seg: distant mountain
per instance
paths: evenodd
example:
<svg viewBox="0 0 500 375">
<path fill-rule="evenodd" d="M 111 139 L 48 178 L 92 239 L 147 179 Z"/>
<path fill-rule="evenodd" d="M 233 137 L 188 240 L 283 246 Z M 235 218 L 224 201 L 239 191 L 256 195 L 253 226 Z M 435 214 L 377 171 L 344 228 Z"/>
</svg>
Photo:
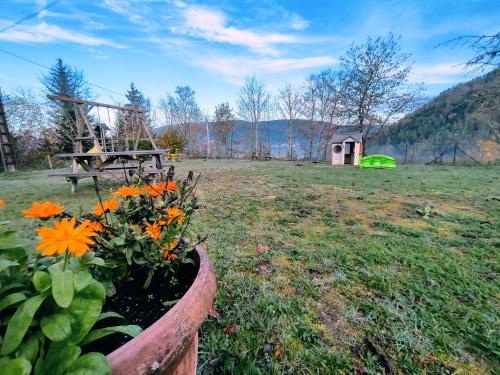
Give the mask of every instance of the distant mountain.
<svg viewBox="0 0 500 375">
<path fill-rule="evenodd" d="M 444 147 L 448 144 L 454 144 L 458 142 L 462 148 L 472 148 L 483 140 L 494 138 L 498 141 L 500 120 L 500 67 L 488 73 L 465 83 L 460 84 L 443 92 L 432 100 L 395 124 L 383 130 L 378 138 L 370 145 L 370 149 L 390 149 L 394 152 L 400 151 L 408 145 L 413 146 L 417 141 L 421 146 L 438 142 Z"/>
<path fill-rule="evenodd" d="M 285 157 L 288 149 L 288 120 L 280 119 L 282 120 L 272 120 L 259 122 L 259 136 L 260 142 L 264 145 L 271 145 L 271 154 L 275 157 Z M 253 131 L 253 127 L 252 123 L 242 120 L 235 120 L 235 126 L 234 141 L 237 152 L 241 154 L 248 154 L 252 147 Z M 307 125 L 308 121 L 304 120 L 294 120 L 294 128 L 295 150 L 299 158 L 303 155 L 304 141 L 296 130 L 301 126 Z M 206 128 L 206 123 L 202 123 L 192 125 L 194 129 L 198 129 L 199 137 L 199 144 L 205 143 L 205 132 L 202 130 Z M 154 135 L 159 136 L 169 126 L 165 126 L 154 129 Z M 212 139 L 215 137 L 214 122 L 209 122 L 209 129 Z"/>
</svg>

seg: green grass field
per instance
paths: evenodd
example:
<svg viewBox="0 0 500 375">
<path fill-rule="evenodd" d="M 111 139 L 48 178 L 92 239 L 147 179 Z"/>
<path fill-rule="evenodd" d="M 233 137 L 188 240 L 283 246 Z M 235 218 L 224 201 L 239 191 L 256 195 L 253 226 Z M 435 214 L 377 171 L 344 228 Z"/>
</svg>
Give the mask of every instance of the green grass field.
<svg viewBox="0 0 500 375">
<path fill-rule="evenodd" d="M 500 167 L 400 166 L 394 171 L 342 168 L 306 163 L 231 161 L 198 161 L 176 162 L 178 178 L 190 169 L 203 173 L 199 186 L 200 209 L 194 223 L 198 231 L 209 235 L 208 246 L 218 279 L 218 293 L 213 314 L 203 325 L 200 337 L 199 374 L 285 374 L 380 373 L 392 366 L 396 373 L 485 374 L 499 372 L 499 323 Z M 9 226 L 34 239 L 34 223 L 24 219 L 19 212 L 36 200 L 51 199 L 76 210 L 90 208 L 96 201 L 90 182 L 82 184 L 78 195 L 70 195 L 70 185 L 63 180 L 45 178 L 48 171 L 22 172 L 0 176 L 0 195 L 7 203 L 0 211 L 0 220 L 14 220 Z M 109 190 L 117 184 L 103 183 L 103 189 Z"/>
</svg>

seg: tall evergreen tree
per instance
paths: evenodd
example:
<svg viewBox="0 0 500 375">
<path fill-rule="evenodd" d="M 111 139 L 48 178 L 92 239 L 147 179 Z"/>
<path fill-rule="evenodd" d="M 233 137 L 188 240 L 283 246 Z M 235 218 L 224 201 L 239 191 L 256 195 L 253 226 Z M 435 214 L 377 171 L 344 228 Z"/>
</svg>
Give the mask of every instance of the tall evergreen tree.
<svg viewBox="0 0 500 375">
<path fill-rule="evenodd" d="M 44 85 L 46 94 L 64 96 L 80 99 L 89 99 L 91 95 L 89 87 L 85 80 L 83 71 L 77 69 L 65 64 L 59 57 L 56 62 L 50 69 L 48 73 L 41 78 L 41 83 Z M 76 114 L 74 105 L 71 103 L 56 101 L 49 101 L 50 109 L 50 121 L 55 128 L 60 149 L 65 152 L 72 152 L 75 137 L 77 132 L 76 125 Z"/>
<path fill-rule="evenodd" d="M 126 91 L 125 96 L 129 101 L 125 105 L 125 107 L 140 109 L 144 110 L 144 120 L 146 126 L 151 126 L 151 104 L 150 99 L 145 97 L 143 93 L 137 88 L 133 82 L 131 82 L 128 90 Z M 127 112 L 125 113 L 119 113 L 117 117 L 117 130 L 120 137 L 132 142 L 133 135 L 137 132 L 140 125 L 139 123 L 140 117 L 132 112 Z M 130 147 L 129 142 L 128 141 L 126 147 Z"/>
</svg>

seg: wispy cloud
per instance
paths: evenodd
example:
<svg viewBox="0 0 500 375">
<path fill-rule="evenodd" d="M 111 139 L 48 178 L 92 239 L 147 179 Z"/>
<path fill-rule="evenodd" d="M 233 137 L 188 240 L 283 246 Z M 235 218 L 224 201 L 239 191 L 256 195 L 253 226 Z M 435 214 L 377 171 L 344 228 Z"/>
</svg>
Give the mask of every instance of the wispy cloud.
<svg viewBox="0 0 500 375">
<path fill-rule="evenodd" d="M 310 21 L 307 20 L 302 17 L 296 13 L 292 13 L 290 17 L 291 21 L 290 22 L 290 27 L 294 30 L 298 30 L 298 31 L 307 29 L 310 25 Z"/>
<path fill-rule="evenodd" d="M 409 78 L 411 83 L 440 84 L 451 84 L 463 81 L 466 75 L 463 68 L 463 65 L 458 62 L 450 62 L 452 63 L 424 64 L 415 65 L 412 70 Z"/>
<path fill-rule="evenodd" d="M 322 56 L 298 58 L 285 58 L 281 59 L 271 58 L 263 58 L 263 59 L 248 57 L 227 57 L 221 56 L 207 59 L 201 59 L 192 60 L 194 64 L 204 69 L 222 76 L 227 81 L 236 85 L 241 85 L 245 76 L 257 72 L 263 76 L 271 74 L 290 72 L 314 68 L 320 68 L 328 66 L 336 62 L 334 58 L 327 56 Z"/>
<path fill-rule="evenodd" d="M 124 48 L 124 46 L 109 40 L 95 37 L 89 35 L 61 28 L 61 27 L 42 22 L 34 25 L 22 26 L 5 31 L 7 32 L 0 33 L 0 40 L 12 42 L 46 43 L 62 41 L 91 46 L 107 46 L 117 48 Z"/>
<path fill-rule="evenodd" d="M 296 43 L 300 40 L 294 35 L 278 33 L 269 33 L 259 32 L 247 29 L 230 26 L 228 18 L 222 11 L 203 6 L 191 5 L 181 7 L 182 15 L 184 22 L 177 26 L 171 28 L 172 32 L 193 37 L 198 37 L 210 42 L 227 43 L 233 45 L 242 46 L 247 48 L 251 51 L 263 55 L 269 55 L 276 56 L 280 54 L 276 46 L 280 44 L 285 44 Z"/>
</svg>

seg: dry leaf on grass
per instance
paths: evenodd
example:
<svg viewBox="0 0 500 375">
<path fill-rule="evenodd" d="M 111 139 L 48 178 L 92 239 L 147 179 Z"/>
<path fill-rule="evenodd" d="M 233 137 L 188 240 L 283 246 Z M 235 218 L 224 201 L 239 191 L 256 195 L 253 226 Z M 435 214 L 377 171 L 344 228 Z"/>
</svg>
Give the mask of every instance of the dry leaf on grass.
<svg viewBox="0 0 500 375">
<path fill-rule="evenodd" d="M 261 253 L 266 252 L 270 250 L 270 247 L 266 245 L 257 245 L 256 250 Z"/>
<path fill-rule="evenodd" d="M 239 326 L 236 324 L 232 324 L 228 326 L 223 330 L 224 335 L 225 334 L 230 334 L 234 333 Z"/>
</svg>

